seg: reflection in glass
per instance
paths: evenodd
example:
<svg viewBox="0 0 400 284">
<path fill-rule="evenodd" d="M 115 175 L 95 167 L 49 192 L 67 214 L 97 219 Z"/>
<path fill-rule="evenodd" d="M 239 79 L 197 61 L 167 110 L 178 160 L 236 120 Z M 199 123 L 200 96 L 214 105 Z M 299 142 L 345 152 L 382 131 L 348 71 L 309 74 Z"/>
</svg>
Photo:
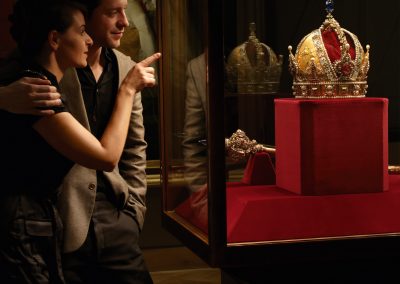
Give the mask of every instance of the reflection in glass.
<svg viewBox="0 0 400 284">
<path fill-rule="evenodd" d="M 206 80 L 206 57 L 204 52 L 201 55 L 189 61 L 187 69 L 186 95 L 185 102 L 184 137 L 182 145 L 183 146 L 184 166 L 184 178 L 187 184 L 190 194 L 187 202 L 192 214 L 192 222 L 205 232 L 208 232 L 208 204 L 207 181 L 207 145 L 206 128 L 207 106 L 206 95 L 207 91 Z"/>
<path fill-rule="evenodd" d="M 192 225 L 205 235 L 208 230 L 207 182 L 208 178 L 207 167 L 208 160 L 207 141 L 207 87 L 206 83 L 207 73 L 207 65 L 206 36 L 204 27 L 207 19 L 207 1 L 185 0 L 169 0 L 160 2 L 164 12 L 168 16 L 163 19 L 162 27 L 165 35 L 162 43 L 169 43 L 163 47 L 164 61 L 169 68 L 163 70 L 163 78 L 164 108 L 168 118 L 164 121 L 166 137 L 165 154 L 167 162 L 166 166 L 168 181 L 168 186 L 166 190 L 166 211 L 172 212 Z"/>
<path fill-rule="evenodd" d="M 128 0 L 128 8 L 126 14 L 129 24 L 124 31 L 124 35 L 121 40 L 121 44 L 118 48 L 118 50 L 131 57 L 134 61 L 138 62 L 149 56 L 157 51 L 156 42 L 156 37 L 154 24 L 155 22 L 154 18 L 156 11 L 156 5 L 155 0 Z M 159 90 L 157 86 L 154 88 L 146 88 L 142 90 L 141 95 L 143 107 L 143 115 L 145 130 L 145 139 L 148 143 L 147 152 L 147 160 L 157 160 L 160 158 L 159 153 L 159 142 L 158 123 L 159 119 L 158 106 L 158 96 Z M 157 69 L 157 65 L 153 66 Z M 159 72 L 156 69 L 156 74 Z"/>
<path fill-rule="evenodd" d="M 280 54 L 278 58 L 274 52 L 269 46 L 264 43 L 260 42 L 256 35 L 256 23 L 253 22 L 249 24 L 249 35 L 247 41 L 233 49 L 228 58 L 226 66 L 226 78 L 227 76 L 226 88 L 233 92 L 253 94 L 251 93 L 275 93 L 279 91 L 279 84 L 282 68 L 283 56 Z"/>
</svg>

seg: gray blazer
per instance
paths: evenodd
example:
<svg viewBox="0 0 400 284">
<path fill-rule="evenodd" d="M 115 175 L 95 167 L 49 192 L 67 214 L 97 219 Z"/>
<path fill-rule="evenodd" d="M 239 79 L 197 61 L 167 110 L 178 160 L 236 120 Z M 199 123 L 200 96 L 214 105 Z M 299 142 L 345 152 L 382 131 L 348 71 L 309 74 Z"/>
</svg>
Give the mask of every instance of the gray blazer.
<svg viewBox="0 0 400 284">
<path fill-rule="evenodd" d="M 191 191 L 195 192 L 207 182 L 207 147 L 199 141 L 207 138 L 207 123 L 208 111 L 206 97 L 207 88 L 206 81 L 206 75 L 207 75 L 205 54 L 203 52 L 201 55 L 189 61 L 186 74 L 187 78 L 186 86 L 185 109 L 185 116 L 183 132 L 184 134 L 182 144 L 185 168 L 184 176 L 187 184 Z"/>
<path fill-rule="evenodd" d="M 123 153 L 118 165 L 112 172 L 104 172 L 106 178 L 110 183 L 115 193 L 120 207 L 128 210 L 135 215 L 140 227 L 143 227 L 144 215 L 146 210 L 145 203 L 145 196 L 147 188 L 145 171 L 146 163 L 146 150 L 147 144 L 144 139 L 144 131 L 142 111 L 141 94 L 137 93 L 135 97 L 127 139 Z M 86 238 L 95 202 L 97 182 L 96 171 L 79 165 L 75 164 L 64 179 L 60 189 L 60 194 L 57 205 L 64 225 L 64 252 L 71 252 L 76 250 L 82 245 Z M 80 83 L 75 69 L 68 69 L 60 83 L 61 93 L 67 98 L 65 103 L 73 116 L 84 126 L 88 129 L 90 128 L 82 95 Z M 120 85 L 127 73 L 135 64 L 128 56 L 114 50 L 118 62 L 119 76 Z"/>
</svg>

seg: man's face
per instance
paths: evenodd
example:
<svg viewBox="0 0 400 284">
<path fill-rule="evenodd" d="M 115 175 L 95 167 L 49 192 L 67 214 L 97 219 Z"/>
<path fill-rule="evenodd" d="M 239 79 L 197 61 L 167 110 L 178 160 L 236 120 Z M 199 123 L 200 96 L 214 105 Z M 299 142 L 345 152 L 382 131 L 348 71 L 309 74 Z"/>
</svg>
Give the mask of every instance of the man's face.
<svg viewBox="0 0 400 284">
<path fill-rule="evenodd" d="M 129 24 L 126 16 L 125 11 L 128 5 L 127 0 L 101 0 L 100 4 L 93 12 L 87 24 L 87 29 L 89 34 L 93 40 L 93 45 L 102 47 L 115 48 L 120 45 L 120 41 L 123 35 L 124 30 Z"/>
</svg>

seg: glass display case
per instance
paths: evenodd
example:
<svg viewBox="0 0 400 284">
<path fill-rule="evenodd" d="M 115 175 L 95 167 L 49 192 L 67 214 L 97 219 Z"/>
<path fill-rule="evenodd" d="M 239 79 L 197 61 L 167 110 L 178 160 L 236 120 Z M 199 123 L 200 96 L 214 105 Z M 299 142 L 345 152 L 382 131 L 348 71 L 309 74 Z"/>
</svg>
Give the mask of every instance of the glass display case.
<svg viewBox="0 0 400 284">
<path fill-rule="evenodd" d="M 292 77 L 288 70 L 288 45 L 296 46 L 306 34 L 319 27 L 326 16 L 325 1 L 313 1 L 311 6 L 307 1 L 228 0 L 224 1 L 162 0 L 157 3 L 159 43 L 163 56 L 160 65 L 161 166 L 163 195 L 162 218 L 164 227 L 212 266 L 225 267 L 252 267 L 270 264 L 296 263 L 300 261 L 316 262 L 348 259 L 383 258 L 394 256 L 393 248 L 399 249 L 400 224 L 384 208 L 395 206 L 392 202 L 399 198 L 396 189 L 398 180 L 390 176 L 389 189 L 372 196 L 367 194 L 350 194 L 301 196 L 275 186 L 275 139 L 276 129 L 274 100 L 291 98 Z M 372 37 L 377 34 L 367 20 L 373 17 L 371 3 L 338 1 L 334 17 L 359 36 L 364 45 L 369 41 L 375 53 L 383 49 Z M 393 88 L 378 88 L 379 77 L 375 70 L 370 72 L 369 96 L 398 100 L 393 91 L 399 85 L 393 80 Z M 397 122 L 391 120 L 396 114 L 389 108 L 389 142 L 396 142 L 392 134 L 396 132 Z M 387 76 L 398 76 L 398 69 L 388 61 L 386 65 L 392 72 Z M 349 12 L 357 10 L 357 14 Z"/>
</svg>

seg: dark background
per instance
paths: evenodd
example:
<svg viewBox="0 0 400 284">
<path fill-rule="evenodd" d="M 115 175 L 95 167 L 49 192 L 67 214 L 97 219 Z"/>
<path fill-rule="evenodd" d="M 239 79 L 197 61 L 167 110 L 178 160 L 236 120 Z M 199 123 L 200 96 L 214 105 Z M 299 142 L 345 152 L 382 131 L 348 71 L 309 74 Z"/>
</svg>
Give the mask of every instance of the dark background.
<svg viewBox="0 0 400 284">
<path fill-rule="evenodd" d="M 378 0 L 336 0 L 333 15 L 342 27 L 357 35 L 364 49 L 366 44 L 370 44 L 370 60 L 371 66 L 368 78 L 368 97 L 384 97 L 389 98 L 389 142 L 400 142 L 400 55 L 398 49 L 400 45 L 400 1 Z M 224 44 L 225 56 L 227 57 L 232 49 L 247 39 L 248 35 L 248 23 L 254 21 L 257 25 L 257 35 L 260 40 L 270 46 L 276 53 L 284 56 L 283 70 L 281 80 L 281 92 L 290 95 L 292 79 L 288 71 L 287 62 L 288 55 L 287 46 L 291 45 L 295 48 L 304 36 L 321 25 L 325 18 L 325 0 L 224 0 Z M 152 96 L 152 100 L 144 101 L 144 109 L 145 125 L 147 125 L 147 139 L 151 145 L 148 150 L 148 159 L 158 159 L 158 125 L 157 96 Z M 9 25 L 7 19 L 13 0 L 0 0 L 0 62 L 14 46 L 8 32 Z M 201 8 L 201 0 L 191 1 L 195 11 Z M 205 35 L 200 28 L 193 36 Z M 199 15 L 202 13 L 195 13 L 192 15 Z"/>
<path fill-rule="evenodd" d="M 335 0 L 333 15 L 341 27 L 357 35 L 364 49 L 367 44 L 371 45 L 370 54 L 370 69 L 368 75 L 368 90 L 367 97 L 384 97 L 389 98 L 389 142 L 400 142 L 400 56 L 398 47 L 400 46 L 400 1 L 352 0 Z M 227 57 L 233 48 L 247 39 L 248 35 L 248 23 L 254 21 L 257 25 L 257 36 L 259 40 L 272 48 L 276 53 L 284 55 L 284 61 L 281 82 L 281 92 L 290 94 L 292 78 L 288 71 L 288 45 L 293 45 L 293 52 L 303 37 L 312 31 L 320 27 L 326 16 L 325 1 L 321 0 L 226 0 L 224 6 L 224 27 L 225 56 Z"/>
</svg>

